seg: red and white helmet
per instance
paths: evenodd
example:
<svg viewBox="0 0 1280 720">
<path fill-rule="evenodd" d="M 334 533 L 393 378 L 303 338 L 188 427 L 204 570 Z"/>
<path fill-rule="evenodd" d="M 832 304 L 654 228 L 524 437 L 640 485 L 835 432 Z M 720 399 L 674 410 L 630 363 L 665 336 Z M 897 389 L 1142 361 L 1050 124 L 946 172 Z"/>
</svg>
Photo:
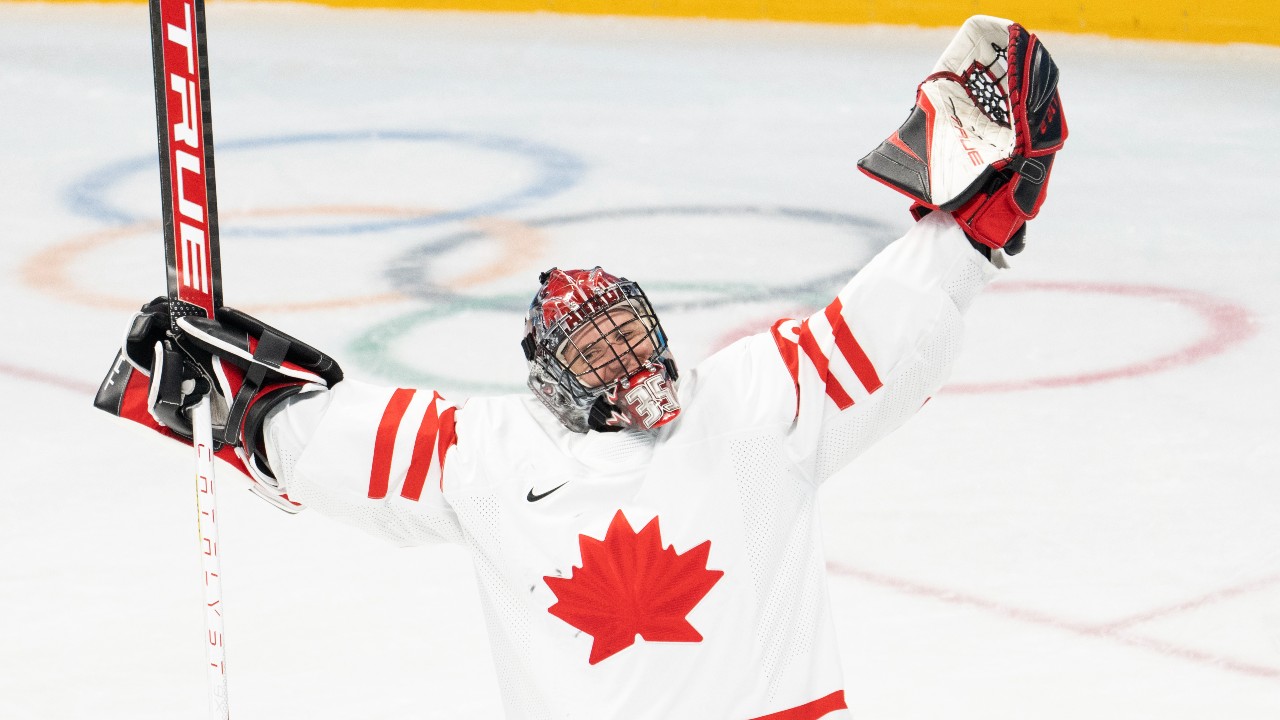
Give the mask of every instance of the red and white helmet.
<svg viewBox="0 0 1280 720">
<path fill-rule="evenodd" d="M 528 384 L 533 392 L 564 425 L 575 432 L 618 430 L 626 426 L 652 430 L 673 420 L 680 411 L 675 389 L 678 372 L 669 351 L 667 337 L 647 297 L 636 283 L 613 275 L 598 266 L 588 270 L 548 270 L 540 275 L 540 287 L 529 307 L 522 347 L 529 364 Z"/>
</svg>

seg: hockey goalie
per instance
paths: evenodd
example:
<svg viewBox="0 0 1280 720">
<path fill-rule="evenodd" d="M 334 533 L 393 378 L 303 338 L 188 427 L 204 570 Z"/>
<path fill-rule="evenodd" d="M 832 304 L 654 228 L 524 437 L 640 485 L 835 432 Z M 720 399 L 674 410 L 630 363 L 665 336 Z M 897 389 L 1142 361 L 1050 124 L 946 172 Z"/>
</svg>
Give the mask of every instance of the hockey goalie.
<svg viewBox="0 0 1280 720">
<path fill-rule="evenodd" d="M 119 360 L 96 400 L 97 406 L 181 440 L 191 435 L 185 409 L 206 392 L 214 401 L 218 456 L 248 475 L 256 493 L 290 513 L 308 507 L 400 544 L 457 543 L 473 556 L 508 718 L 805 720 L 848 717 L 818 526 L 817 491 L 828 478 L 920 409 L 945 380 L 957 351 L 966 306 L 1025 243 L 1025 225 L 1041 208 L 1055 154 L 1066 136 L 1054 62 L 1034 34 L 1007 20 L 978 15 L 966 22 L 917 91 L 915 106 L 902 126 L 858 164 L 865 173 L 910 197 L 915 223 L 809 317 L 783 318 L 689 368 L 680 368 L 654 305 L 637 283 L 602 269 L 551 269 L 541 274 L 518 344 L 528 364 L 528 394 L 452 402 L 431 389 L 381 387 L 345 378 L 333 358 L 240 312 L 224 309 L 214 318 L 169 317 L 173 308 L 161 298 L 134 315 Z"/>
</svg>

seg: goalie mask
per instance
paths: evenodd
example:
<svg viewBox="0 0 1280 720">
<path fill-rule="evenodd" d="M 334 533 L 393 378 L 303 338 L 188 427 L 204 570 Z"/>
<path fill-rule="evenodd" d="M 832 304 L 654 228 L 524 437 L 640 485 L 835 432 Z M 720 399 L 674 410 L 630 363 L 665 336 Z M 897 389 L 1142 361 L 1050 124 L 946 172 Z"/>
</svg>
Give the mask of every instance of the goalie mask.
<svg viewBox="0 0 1280 720">
<path fill-rule="evenodd" d="M 677 370 L 669 351 L 667 338 L 647 297 L 636 283 L 607 273 L 598 266 L 589 270 L 548 270 L 539 277 L 541 285 L 529 308 L 522 347 L 529 364 L 528 385 L 541 402 L 568 428 L 576 432 L 620 430 L 625 427 L 650 430 L 672 421 L 680 411 L 675 385 Z"/>
</svg>

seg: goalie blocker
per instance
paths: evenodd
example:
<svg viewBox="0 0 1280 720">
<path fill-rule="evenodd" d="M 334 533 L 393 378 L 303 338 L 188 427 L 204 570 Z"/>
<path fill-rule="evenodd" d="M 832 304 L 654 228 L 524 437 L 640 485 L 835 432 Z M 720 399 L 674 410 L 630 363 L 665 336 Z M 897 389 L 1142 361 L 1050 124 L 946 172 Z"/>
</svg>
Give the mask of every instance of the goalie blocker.
<svg viewBox="0 0 1280 720">
<path fill-rule="evenodd" d="M 214 429 L 214 454 L 249 477 L 252 491 L 279 508 L 294 514 L 303 508 L 280 490 L 266 459 L 261 430 L 268 412 L 288 397 L 330 387 L 343 379 L 341 368 L 331 357 L 233 308 L 219 308 L 215 319 L 172 313 L 172 302 L 163 296 L 148 304 L 132 317 L 124 342 L 94 401 L 96 407 L 190 444 L 192 434 L 187 412 L 204 394 L 210 394 Z"/>
<path fill-rule="evenodd" d="M 913 199 L 912 212 L 917 219 L 936 209 L 950 213 L 975 243 L 1013 255 L 1022 249 L 1026 221 L 1036 216 L 1043 202 L 1054 157 L 1068 134 L 1057 89 L 1058 69 L 1037 37 L 1015 22 L 988 16 L 973 16 L 966 22 L 917 91 L 915 107 L 899 129 L 857 164 L 863 172 Z"/>
</svg>

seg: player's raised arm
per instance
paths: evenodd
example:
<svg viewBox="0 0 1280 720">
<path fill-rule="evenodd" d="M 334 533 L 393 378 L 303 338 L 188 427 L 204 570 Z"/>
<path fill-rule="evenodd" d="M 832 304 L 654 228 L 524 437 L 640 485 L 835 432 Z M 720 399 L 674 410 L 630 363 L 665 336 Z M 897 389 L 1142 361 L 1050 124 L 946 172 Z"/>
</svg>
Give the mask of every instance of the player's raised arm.
<svg viewBox="0 0 1280 720">
<path fill-rule="evenodd" d="M 787 443 L 793 456 L 819 483 L 914 414 L 946 379 L 961 344 L 964 309 L 998 270 L 972 246 L 951 218 L 940 214 L 925 218 L 873 259 L 827 306 L 807 318 L 779 320 L 770 332 L 795 389 L 795 422 Z"/>
<path fill-rule="evenodd" d="M 771 333 L 796 389 L 796 421 L 789 443 L 794 457 L 820 482 L 911 416 L 945 382 L 960 345 L 963 311 L 1004 262 L 1004 256 L 1023 249 L 1026 222 L 1037 214 L 1043 201 L 1053 158 L 1067 134 L 1057 89 L 1058 70 L 1040 41 L 1014 22 L 979 15 L 967 21 L 917 92 L 916 105 L 902 127 L 859 163 L 864 172 L 912 198 L 917 224 L 864 268 L 828 306 L 807 318 L 779 321 Z"/>
<path fill-rule="evenodd" d="M 346 522 L 401 545 L 460 540 L 456 517 L 443 496 L 446 461 L 457 443 L 455 406 L 434 391 L 381 386 L 348 380 L 326 392 L 289 399 L 270 414 L 265 423 L 264 443 L 271 466 L 290 496 L 332 518 Z"/>
<path fill-rule="evenodd" d="M 171 301 L 160 297 L 134 315 L 116 362 L 96 400 L 97 407 L 189 443 L 192 431 L 184 410 L 207 391 L 213 401 L 216 456 L 247 475 L 253 492 L 279 508 L 295 514 L 308 505 L 402 545 L 453 539 L 453 515 L 439 495 L 443 463 L 454 442 L 452 405 L 435 393 L 374 386 L 343 379 L 343 373 L 334 359 L 238 310 L 221 307 L 215 318 L 181 317 L 170 323 Z"/>
</svg>

